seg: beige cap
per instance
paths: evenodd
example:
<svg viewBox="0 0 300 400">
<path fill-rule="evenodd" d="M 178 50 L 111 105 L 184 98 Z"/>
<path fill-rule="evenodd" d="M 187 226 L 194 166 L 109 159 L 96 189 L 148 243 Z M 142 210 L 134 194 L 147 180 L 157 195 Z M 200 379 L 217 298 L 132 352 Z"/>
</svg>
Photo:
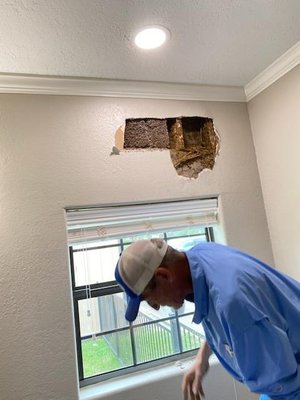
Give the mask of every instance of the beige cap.
<svg viewBox="0 0 300 400">
<path fill-rule="evenodd" d="M 136 317 L 141 299 L 140 296 L 153 276 L 155 271 L 162 261 L 166 253 L 168 245 L 163 239 L 151 239 L 149 240 L 140 240 L 133 243 L 124 250 L 121 255 L 116 267 L 115 274 L 116 280 L 123 288 L 129 297 L 126 317 L 129 321 L 133 321 Z"/>
</svg>

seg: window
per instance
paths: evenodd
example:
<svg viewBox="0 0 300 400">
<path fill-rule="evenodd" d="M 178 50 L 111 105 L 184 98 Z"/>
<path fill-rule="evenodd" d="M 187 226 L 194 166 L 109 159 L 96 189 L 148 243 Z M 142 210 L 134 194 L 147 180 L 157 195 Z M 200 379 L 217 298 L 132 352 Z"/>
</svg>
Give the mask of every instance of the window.
<svg viewBox="0 0 300 400">
<path fill-rule="evenodd" d="M 119 255 L 129 244 L 138 239 L 156 237 L 164 238 L 171 246 L 180 250 L 187 250 L 200 241 L 210 241 L 214 239 L 213 227 L 216 222 L 217 200 L 211 199 L 176 202 L 113 206 L 89 209 L 67 210 L 68 234 L 70 247 L 70 262 L 72 282 L 79 376 L 81 385 L 84 385 L 164 362 L 194 353 L 199 347 L 204 336 L 201 327 L 191 322 L 195 304 L 186 302 L 181 309 L 176 311 L 168 307 L 163 307 L 158 311 L 153 310 L 147 303 L 142 303 L 137 319 L 130 325 L 124 318 L 126 304 L 123 292 L 114 279 L 114 271 Z"/>
</svg>

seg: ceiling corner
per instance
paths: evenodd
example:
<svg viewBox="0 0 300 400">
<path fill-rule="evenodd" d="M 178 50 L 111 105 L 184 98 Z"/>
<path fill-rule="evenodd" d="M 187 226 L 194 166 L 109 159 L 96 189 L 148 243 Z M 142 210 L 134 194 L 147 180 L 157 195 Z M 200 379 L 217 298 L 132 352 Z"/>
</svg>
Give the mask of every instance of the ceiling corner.
<svg viewBox="0 0 300 400">
<path fill-rule="evenodd" d="M 283 76 L 295 67 L 300 63 L 300 41 L 299 41 L 286 52 L 276 60 L 268 67 L 259 74 L 247 84 L 244 87 L 247 102 L 249 101 Z"/>
</svg>

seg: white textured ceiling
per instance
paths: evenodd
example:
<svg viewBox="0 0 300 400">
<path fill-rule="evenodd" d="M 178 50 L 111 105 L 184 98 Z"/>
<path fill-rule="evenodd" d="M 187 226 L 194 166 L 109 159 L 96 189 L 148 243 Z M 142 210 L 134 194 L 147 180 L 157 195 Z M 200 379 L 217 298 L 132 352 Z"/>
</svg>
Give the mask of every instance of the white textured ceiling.
<svg viewBox="0 0 300 400">
<path fill-rule="evenodd" d="M 0 74 L 25 74 L 149 81 L 243 86 L 300 40 L 300 0 L 0 0 Z M 133 43 L 134 35 L 141 27 L 152 24 L 166 26 L 171 32 L 171 40 L 161 49 L 144 51 L 136 49 Z"/>
</svg>

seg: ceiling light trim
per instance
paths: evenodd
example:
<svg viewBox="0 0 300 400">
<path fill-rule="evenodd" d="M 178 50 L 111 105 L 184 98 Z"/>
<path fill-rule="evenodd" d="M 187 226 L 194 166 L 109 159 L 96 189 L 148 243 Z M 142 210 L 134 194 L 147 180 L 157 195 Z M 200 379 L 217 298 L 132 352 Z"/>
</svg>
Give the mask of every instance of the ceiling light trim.
<svg viewBox="0 0 300 400">
<path fill-rule="evenodd" d="M 166 27 L 158 25 L 149 25 L 141 29 L 135 36 L 134 42 L 137 47 L 142 50 L 147 51 L 155 50 L 165 45 L 170 38 L 170 31 Z M 159 41 L 157 35 L 160 35 Z"/>
<path fill-rule="evenodd" d="M 210 101 L 235 102 L 246 102 L 246 97 L 243 87 L 227 86 L 216 86 L 184 84 L 138 81 L 110 80 L 100 79 L 74 78 L 47 77 L 27 75 L 0 75 L 0 93 L 59 95 L 107 97 L 134 98 L 150 99 L 173 100 Z"/>
<path fill-rule="evenodd" d="M 300 41 L 299 41 L 280 57 L 276 60 L 268 67 L 259 74 L 244 87 L 246 96 L 247 103 L 256 96 L 291 70 L 295 67 L 300 64 Z"/>
</svg>

